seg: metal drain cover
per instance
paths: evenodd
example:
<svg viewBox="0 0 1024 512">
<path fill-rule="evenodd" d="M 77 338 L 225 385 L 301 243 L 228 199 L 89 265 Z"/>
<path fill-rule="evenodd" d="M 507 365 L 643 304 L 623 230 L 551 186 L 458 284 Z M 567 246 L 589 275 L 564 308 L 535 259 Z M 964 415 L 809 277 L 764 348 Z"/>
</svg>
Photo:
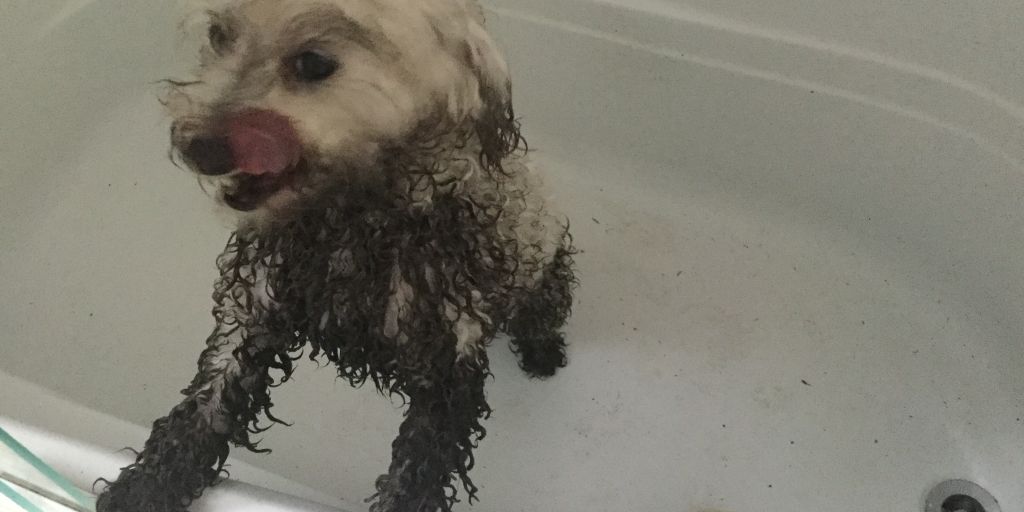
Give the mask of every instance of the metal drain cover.
<svg viewBox="0 0 1024 512">
<path fill-rule="evenodd" d="M 994 497 L 983 488 L 972 482 L 965 480 L 947 480 L 937 485 L 931 490 L 926 498 L 925 507 L 925 512 L 1001 512 L 1000 506 Z"/>
</svg>

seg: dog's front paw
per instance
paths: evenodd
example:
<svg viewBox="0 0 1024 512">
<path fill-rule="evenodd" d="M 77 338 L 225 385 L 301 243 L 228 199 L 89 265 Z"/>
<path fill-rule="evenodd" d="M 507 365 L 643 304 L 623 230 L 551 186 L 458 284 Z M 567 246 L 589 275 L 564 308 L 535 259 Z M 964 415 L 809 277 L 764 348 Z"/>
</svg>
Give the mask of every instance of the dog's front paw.
<svg viewBox="0 0 1024 512">
<path fill-rule="evenodd" d="M 186 512 L 188 507 L 191 503 L 192 499 L 175 492 L 169 482 L 161 483 L 157 475 L 142 471 L 140 467 L 129 467 L 124 470 L 118 480 L 113 483 L 102 481 L 107 484 L 97 497 L 96 512 Z"/>
<path fill-rule="evenodd" d="M 96 512 L 140 512 L 144 511 L 175 512 L 182 512 L 185 508 L 163 508 L 151 498 L 153 494 L 149 492 L 156 483 L 148 484 L 138 481 L 126 482 L 120 481 L 108 485 L 98 496 L 96 503 Z"/>
<path fill-rule="evenodd" d="M 408 476 L 404 479 L 399 476 L 386 474 L 379 477 L 376 482 L 377 493 L 365 501 L 370 503 L 369 512 L 451 512 L 455 502 L 454 493 L 446 494 L 444 486 L 435 486 L 419 482 L 411 481 Z"/>
<path fill-rule="evenodd" d="M 561 368 L 567 366 L 566 347 L 562 334 L 556 333 L 550 333 L 546 335 L 528 338 L 519 338 L 514 340 L 514 350 L 519 356 L 520 367 L 529 377 L 544 379 L 552 376 Z"/>
</svg>

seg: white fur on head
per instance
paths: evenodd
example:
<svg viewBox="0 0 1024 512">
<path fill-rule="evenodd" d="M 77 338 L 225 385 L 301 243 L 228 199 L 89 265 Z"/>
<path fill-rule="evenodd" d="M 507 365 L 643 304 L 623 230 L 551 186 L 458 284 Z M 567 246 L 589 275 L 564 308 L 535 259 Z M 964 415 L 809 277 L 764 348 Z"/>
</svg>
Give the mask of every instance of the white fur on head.
<svg viewBox="0 0 1024 512">
<path fill-rule="evenodd" d="M 173 89 L 165 102 L 175 121 L 175 142 L 209 130 L 219 118 L 247 109 L 272 110 L 291 119 L 313 166 L 358 168 L 373 161 L 381 147 L 400 139 L 426 120 L 441 117 L 458 124 L 508 110 L 511 101 L 507 65 L 484 28 L 482 12 L 476 0 L 186 0 L 190 13 L 183 26 L 198 37 L 206 38 L 206 28 L 212 23 L 223 25 L 233 38 L 230 48 L 217 52 L 208 43 L 203 47 L 195 84 Z M 309 48 L 330 54 L 340 62 L 339 72 L 319 84 L 300 83 L 288 77 L 288 59 Z"/>
</svg>

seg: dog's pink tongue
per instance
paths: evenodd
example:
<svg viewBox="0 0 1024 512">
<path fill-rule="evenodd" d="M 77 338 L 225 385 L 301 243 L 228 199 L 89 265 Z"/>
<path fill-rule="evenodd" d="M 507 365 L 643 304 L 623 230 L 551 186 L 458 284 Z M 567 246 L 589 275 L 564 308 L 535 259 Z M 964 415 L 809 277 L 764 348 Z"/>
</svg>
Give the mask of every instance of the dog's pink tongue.
<svg viewBox="0 0 1024 512">
<path fill-rule="evenodd" d="M 296 132 L 289 119 L 272 111 L 257 110 L 244 112 L 228 120 L 227 125 L 228 138 L 236 165 L 239 170 L 250 175 L 277 174 L 283 172 L 297 163 L 301 155 L 301 146 Z"/>
</svg>

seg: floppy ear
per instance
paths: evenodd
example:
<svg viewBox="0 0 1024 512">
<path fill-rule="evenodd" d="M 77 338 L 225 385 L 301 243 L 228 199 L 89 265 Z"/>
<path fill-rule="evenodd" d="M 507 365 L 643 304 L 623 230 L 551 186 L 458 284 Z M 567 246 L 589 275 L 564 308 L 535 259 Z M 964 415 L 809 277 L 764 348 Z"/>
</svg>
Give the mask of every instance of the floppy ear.
<svg viewBox="0 0 1024 512">
<path fill-rule="evenodd" d="M 474 4 L 477 16 L 470 22 L 465 43 L 464 57 L 478 84 L 481 107 L 476 115 L 475 127 L 481 146 L 480 160 L 482 165 L 489 170 L 502 170 L 501 161 L 521 147 L 526 148 L 512 106 L 511 85 L 508 68 L 503 56 L 490 36 L 485 30 L 482 11 Z"/>
</svg>

